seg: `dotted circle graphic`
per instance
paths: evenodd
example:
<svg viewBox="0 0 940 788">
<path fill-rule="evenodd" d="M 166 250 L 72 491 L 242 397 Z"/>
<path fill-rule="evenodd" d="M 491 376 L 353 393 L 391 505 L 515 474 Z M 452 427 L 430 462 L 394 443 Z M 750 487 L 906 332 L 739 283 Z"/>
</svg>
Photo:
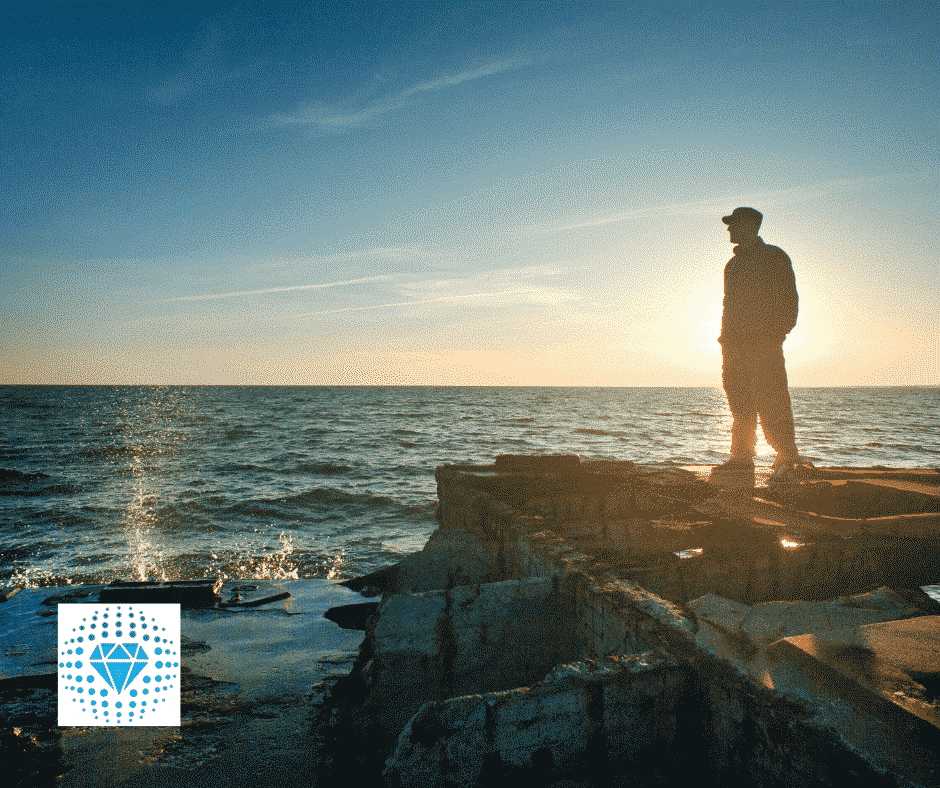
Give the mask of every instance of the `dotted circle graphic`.
<svg viewBox="0 0 940 788">
<path fill-rule="evenodd" d="M 156 694 L 175 688 L 179 663 L 175 643 L 164 636 L 166 628 L 128 604 L 94 609 L 60 644 L 60 677 L 68 682 L 66 688 L 72 702 L 80 705 L 82 713 L 87 713 L 90 719 L 116 724 L 141 720 L 161 702 L 166 702 L 164 697 L 149 698 L 151 685 Z"/>
</svg>

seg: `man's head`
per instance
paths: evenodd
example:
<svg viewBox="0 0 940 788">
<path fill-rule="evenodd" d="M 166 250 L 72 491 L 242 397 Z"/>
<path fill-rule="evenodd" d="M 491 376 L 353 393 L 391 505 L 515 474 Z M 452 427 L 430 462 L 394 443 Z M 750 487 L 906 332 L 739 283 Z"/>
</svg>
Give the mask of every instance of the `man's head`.
<svg viewBox="0 0 940 788">
<path fill-rule="evenodd" d="M 727 225 L 731 244 L 746 244 L 756 238 L 763 218 L 761 213 L 751 207 L 741 207 L 734 209 L 731 215 L 723 217 L 722 221 Z"/>
</svg>

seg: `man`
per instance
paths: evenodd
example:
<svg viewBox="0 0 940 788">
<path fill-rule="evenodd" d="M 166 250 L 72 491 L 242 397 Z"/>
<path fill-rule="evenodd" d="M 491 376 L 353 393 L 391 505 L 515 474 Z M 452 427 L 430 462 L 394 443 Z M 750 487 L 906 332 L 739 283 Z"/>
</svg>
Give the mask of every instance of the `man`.
<svg viewBox="0 0 940 788">
<path fill-rule="evenodd" d="M 779 248 L 765 244 L 758 234 L 763 215 L 753 208 L 740 207 L 724 218 L 735 253 L 724 269 L 724 296 L 721 335 L 718 340 L 722 347 L 723 358 L 722 379 L 733 419 L 731 459 L 718 468 L 752 473 L 757 421 L 759 417 L 765 438 L 777 453 L 774 469 L 774 479 L 801 474 L 812 465 L 800 459 L 795 442 L 793 420 L 782 348 L 786 336 L 797 323 L 798 299 L 790 258 Z"/>
</svg>

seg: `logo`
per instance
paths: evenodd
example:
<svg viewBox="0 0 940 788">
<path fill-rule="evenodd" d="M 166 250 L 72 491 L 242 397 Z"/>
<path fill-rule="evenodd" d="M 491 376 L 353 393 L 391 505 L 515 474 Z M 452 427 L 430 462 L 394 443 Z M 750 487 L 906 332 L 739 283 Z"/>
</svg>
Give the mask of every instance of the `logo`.
<svg viewBox="0 0 940 788">
<path fill-rule="evenodd" d="M 180 605 L 174 604 L 58 604 L 58 725 L 63 726 L 180 726 Z"/>
</svg>

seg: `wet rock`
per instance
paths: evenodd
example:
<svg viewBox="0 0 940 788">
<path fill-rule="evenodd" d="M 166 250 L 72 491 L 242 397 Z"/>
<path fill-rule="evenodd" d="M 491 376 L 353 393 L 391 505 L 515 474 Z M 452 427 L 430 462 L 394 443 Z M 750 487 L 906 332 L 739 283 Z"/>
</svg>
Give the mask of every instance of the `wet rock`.
<svg viewBox="0 0 940 788">
<path fill-rule="evenodd" d="M 78 602 L 86 599 L 96 592 L 100 590 L 100 586 L 89 585 L 74 589 L 58 592 L 44 599 L 41 604 L 45 606 L 55 606 L 61 603 L 69 604 Z"/>
<path fill-rule="evenodd" d="M 203 653 L 211 650 L 211 646 L 203 641 L 195 640 L 190 638 L 185 635 L 181 635 L 181 653 L 184 655 L 188 655 L 198 653 Z"/>
<path fill-rule="evenodd" d="M 184 608 L 202 608 L 214 606 L 219 602 L 222 579 L 214 580 L 168 581 L 114 581 L 101 590 L 98 598 L 99 602 L 142 603 L 178 603 Z"/>
<path fill-rule="evenodd" d="M 6 602 L 18 593 L 20 592 L 21 588 L 13 588 L 0 593 L 0 603 Z"/>
<path fill-rule="evenodd" d="M 249 608 L 261 606 L 269 603 L 290 598 L 291 593 L 284 591 L 271 595 L 263 596 L 259 598 L 252 598 L 246 599 L 240 594 L 235 595 L 232 600 L 226 603 L 220 603 L 219 607 L 236 608 Z"/>
<path fill-rule="evenodd" d="M 327 610 L 324 617 L 332 621 L 342 628 L 361 631 L 365 631 L 368 620 L 372 617 L 380 604 L 376 602 L 369 602 L 333 607 Z"/>
<path fill-rule="evenodd" d="M 13 788 L 32 788 L 43 785 L 54 785 L 58 777 L 70 768 L 63 762 L 63 753 L 61 747 L 61 731 L 56 724 L 57 693 L 54 681 L 44 687 L 38 687 L 0 682 L 0 760 L 2 764 L 4 785 Z"/>
<path fill-rule="evenodd" d="M 362 576 L 341 582 L 337 584 L 359 593 L 366 597 L 372 597 L 393 592 L 397 587 L 397 577 L 400 570 L 400 564 L 395 564 L 375 571 Z"/>
</svg>

